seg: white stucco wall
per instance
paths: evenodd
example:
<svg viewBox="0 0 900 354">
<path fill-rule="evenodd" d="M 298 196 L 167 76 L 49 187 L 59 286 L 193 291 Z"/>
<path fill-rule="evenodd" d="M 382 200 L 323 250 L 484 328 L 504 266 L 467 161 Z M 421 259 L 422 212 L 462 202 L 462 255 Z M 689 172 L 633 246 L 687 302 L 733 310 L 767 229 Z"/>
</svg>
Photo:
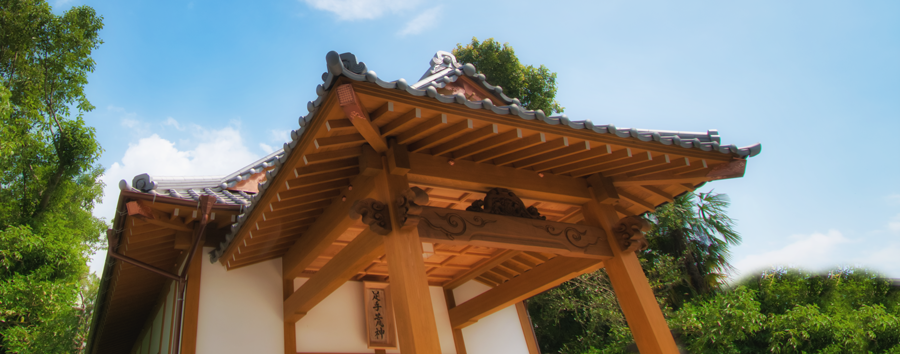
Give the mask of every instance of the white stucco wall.
<svg viewBox="0 0 900 354">
<path fill-rule="evenodd" d="M 515 306 L 512 305 L 486 317 L 471 325 L 464 327 L 462 331 L 468 354 L 492 354 L 497 353 L 520 354 L 528 354 L 528 349 Z M 470 281 L 453 290 L 457 306 L 490 289 L 490 287 L 474 281 Z"/>
<path fill-rule="evenodd" d="M 365 335 L 363 283 L 350 281 L 346 283 L 311 310 L 296 324 L 297 352 L 328 352 L 365 353 L 373 351 L 367 348 Z M 430 291 L 437 325 L 442 354 L 456 354 L 446 304 L 441 287 L 430 287 Z M 296 290 L 308 279 L 299 278 L 294 281 Z M 398 350 L 388 350 L 387 353 L 398 353 Z"/>
<path fill-rule="evenodd" d="M 244 353 L 283 354 L 282 263 L 280 258 L 226 272 L 222 265 L 202 262 L 197 354 L 231 354 Z M 363 353 L 372 352 L 366 347 L 363 303 L 363 283 L 351 281 L 344 284 L 310 311 L 296 325 L 297 352 Z M 514 305 L 510 306 L 462 330 L 468 354 L 496 353 L 529 354 Z M 442 287 L 430 287 L 432 303 L 434 308 L 442 354 L 456 354 Z M 468 282 L 453 291 L 459 305 L 490 288 L 475 282 Z M 294 281 L 296 290 L 308 279 L 299 278 Z M 389 349 L 388 353 L 398 353 Z"/>
<path fill-rule="evenodd" d="M 202 263 L 197 349 L 197 354 L 236 354 L 240 353 L 269 354 L 283 354 L 282 267 L 282 260 L 280 258 L 225 272 L 225 268 L 218 263 L 212 264 L 205 260 Z M 212 248 L 204 248 L 203 254 L 207 254 Z"/>
</svg>

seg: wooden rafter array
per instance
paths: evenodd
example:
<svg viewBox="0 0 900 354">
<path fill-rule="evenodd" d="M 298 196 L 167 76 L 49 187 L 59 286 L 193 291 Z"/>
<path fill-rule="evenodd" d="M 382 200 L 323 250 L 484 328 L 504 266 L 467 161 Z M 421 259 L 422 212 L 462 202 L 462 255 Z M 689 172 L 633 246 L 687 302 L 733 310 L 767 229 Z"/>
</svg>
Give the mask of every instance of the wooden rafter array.
<svg viewBox="0 0 900 354">
<path fill-rule="evenodd" d="M 585 177 L 600 174 L 612 180 L 621 197 L 616 209 L 621 216 L 642 214 L 703 182 L 721 177 L 710 177 L 714 170 L 734 160 L 730 155 L 631 139 L 495 114 L 487 110 L 473 110 L 458 104 L 443 104 L 428 98 L 416 97 L 398 90 L 385 90 L 373 84 L 340 79 L 307 126 L 303 134 L 251 213 L 232 245 L 224 252 L 221 262 L 231 269 L 282 256 L 317 222 L 328 207 L 344 200 L 352 185 L 373 164 L 378 165 L 388 139 L 405 145 L 414 163 L 409 181 L 428 189 L 435 207 L 464 209 L 489 188 L 491 181 L 531 181 L 520 183 L 541 191 L 530 194 L 511 185 L 529 205 L 533 205 L 554 221 L 576 223 L 582 219 L 578 207 L 588 196 Z M 485 175 L 484 182 L 452 183 L 454 179 Z M 375 156 L 364 156 L 364 145 L 373 146 Z M 304 273 L 315 272 L 315 265 L 304 263 Z M 329 253 L 340 249 L 336 244 Z M 443 275 L 445 270 L 431 270 Z M 459 192 L 446 194 L 444 190 Z"/>
</svg>

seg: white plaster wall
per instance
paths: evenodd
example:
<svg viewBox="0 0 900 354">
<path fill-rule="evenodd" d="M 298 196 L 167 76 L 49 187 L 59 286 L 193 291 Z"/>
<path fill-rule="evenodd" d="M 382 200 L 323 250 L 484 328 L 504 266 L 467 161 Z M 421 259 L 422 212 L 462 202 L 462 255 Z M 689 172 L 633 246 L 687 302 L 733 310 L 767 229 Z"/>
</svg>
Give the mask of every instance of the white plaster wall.
<svg viewBox="0 0 900 354">
<path fill-rule="evenodd" d="M 297 352 L 329 352 L 362 353 L 373 352 L 367 348 L 365 334 L 363 286 L 362 282 L 349 281 L 344 284 L 310 311 L 296 325 Z M 446 304 L 441 287 L 430 287 L 430 291 L 437 325 L 442 354 L 456 354 Z M 295 289 L 299 288 L 308 279 L 298 277 L 295 281 Z M 388 350 L 387 353 L 398 353 L 398 350 Z"/>
<path fill-rule="evenodd" d="M 528 354 L 528 349 L 515 306 L 512 305 L 486 317 L 471 325 L 462 329 L 463 336 L 466 346 L 467 354 L 486 354 L 503 353 L 514 354 L 518 353 Z M 490 287 L 475 281 L 470 281 L 453 290 L 457 306 L 490 289 Z"/>
<path fill-rule="evenodd" d="M 211 264 L 207 260 L 202 261 L 197 353 L 202 354 L 236 354 L 240 353 L 269 354 L 283 354 L 283 331 L 282 260 L 279 258 L 228 271 L 219 263 Z M 204 248 L 203 254 L 207 254 L 212 248 Z"/>
</svg>

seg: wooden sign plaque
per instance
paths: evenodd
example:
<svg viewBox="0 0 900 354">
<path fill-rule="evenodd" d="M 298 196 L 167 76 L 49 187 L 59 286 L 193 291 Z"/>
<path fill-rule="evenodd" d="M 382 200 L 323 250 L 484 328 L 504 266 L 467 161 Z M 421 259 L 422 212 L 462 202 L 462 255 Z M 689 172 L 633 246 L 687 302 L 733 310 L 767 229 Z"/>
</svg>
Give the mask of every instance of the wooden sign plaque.
<svg viewBox="0 0 900 354">
<path fill-rule="evenodd" d="M 389 289 L 389 283 L 369 282 L 364 282 L 364 299 L 367 336 L 366 334 L 368 348 L 373 349 L 394 349 L 397 347 L 396 342 L 396 335 L 393 314 Z"/>
</svg>

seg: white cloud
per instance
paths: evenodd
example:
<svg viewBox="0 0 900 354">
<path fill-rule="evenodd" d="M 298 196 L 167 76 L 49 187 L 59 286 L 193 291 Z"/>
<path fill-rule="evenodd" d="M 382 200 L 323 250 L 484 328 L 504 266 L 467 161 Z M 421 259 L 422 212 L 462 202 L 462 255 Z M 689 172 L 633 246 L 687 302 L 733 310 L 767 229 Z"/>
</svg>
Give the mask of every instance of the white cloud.
<svg viewBox="0 0 900 354">
<path fill-rule="evenodd" d="M 291 141 L 290 134 L 291 130 L 287 129 L 288 130 L 282 130 L 274 129 L 270 131 L 271 135 L 271 142 L 277 143 L 280 145 L 286 142 Z"/>
<path fill-rule="evenodd" d="M 844 237 L 840 231 L 830 229 L 826 234 L 816 233 L 808 235 L 794 235 L 789 238 L 795 241 L 780 249 L 770 251 L 759 254 L 749 255 L 733 264 L 738 272 L 737 277 L 749 274 L 759 270 L 776 266 L 794 266 L 815 271 L 824 270 L 838 266 L 835 261 L 847 258 L 841 256 L 842 246 L 854 242 Z"/>
<path fill-rule="evenodd" d="M 103 201 L 95 207 L 94 214 L 99 217 L 104 217 L 111 222 L 113 218 L 119 194 L 119 181 L 125 179 L 130 185 L 134 176 L 143 173 L 148 173 L 152 176 L 217 176 L 226 175 L 259 158 L 257 154 L 251 153 L 245 145 L 240 133 L 239 127 L 235 127 L 236 122 L 221 129 L 205 129 L 199 126 L 192 125 L 192 141 L 196 144 L 188 148 L 179 148 L 174 142 L 155 134 L 140 139 L 135 143 L 130 143 L 119 160 L 110 165 L 101 179 L 105 184 Z M 90 265 L 92 272 L 101 272 L 105 255 L 103 250 L 92 258 Z"/>
<path fill-rule="evenodd" d="M 900 194 L 896 193 L 895 194 L 891 194 L 886 196 L 885 198 L 887 202 L 891 205 L 900 205 Z"/>
<path fill-rule="evenodd" d="M 259 147 L 267 154 L 269 154 L 275 151 L 274 147 L 271 146 L 264 143 L 259 143 Z"/>
<path fill-rule="evenodd" d="M 407 23 L 405 27 L 400 32 L 399 30 L 398 35 L 402 36 L 419 34 L 425 30 L 436 26 L 441 13 L 442 7 L 440 5 L 424 11 Z"/>
<path fill-rule="evenodd" d="M 888 229 L 893 232 L 898 233 L 900 233 L 900 214 L 897 214 L 892 220 L 888 222 Z"/>
<path fill-rule="evenodd" d="M 171 117 L 167 117 L 166 122 L 165 120 L 162 124 L 165 126 L 171 126 L 180 131 L 184 131 L 185 127 L 178 123 L 178 121 Z"/>
<path fill-rule="evenodd" d="M 304 0 L 308 5 L 316 9 L 331 12 L 337 15 L 339 20 L 344 20 L 348 21 L 366 19 L 374 19 L 380 17 L 386 13 L 394 13 L 414 8 L 421 0 Z"/>
</svg>

